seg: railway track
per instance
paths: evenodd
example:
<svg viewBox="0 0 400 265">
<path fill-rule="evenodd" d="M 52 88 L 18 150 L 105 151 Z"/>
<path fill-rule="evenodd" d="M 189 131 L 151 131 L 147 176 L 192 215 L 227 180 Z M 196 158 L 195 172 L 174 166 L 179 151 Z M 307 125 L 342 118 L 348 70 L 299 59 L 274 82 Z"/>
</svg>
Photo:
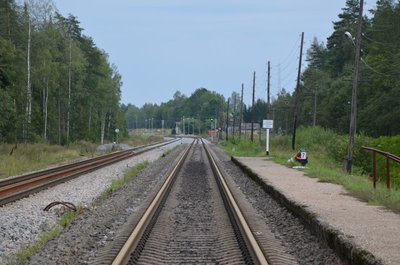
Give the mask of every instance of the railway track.
<svg viewBox="0 0 400 265">
<path fill-rule="evenodd" d="M 290 259 L 284 259 L 287 263 L 269 263 L 265 250 L 258 243 L 236 202 L 212 153 L 202 141 L 194 140 L 192 144 L 187 148 L 169 174 L 158 193 L 154 197 L 142 216 L 133 221 L 122 230 L 127 231 L 115 238 L 112 246 L 101 254 L 92 264 L 181 264 L 185 263 L 198 264 L 297 264 Z"/>
<path fill-rule="evenodd" d="M 97 169 L 120 161 L 142 153 L 171 143 L 181 139 L 175 139 L 170 141 L 134 148 L 129 150 L 121 151 L 81 161 L 74 163 L 32 173 L 22 175 L 0 181 L 0 206 L 30 195 L 39 191 L 66 181 Z"/>
</svg>

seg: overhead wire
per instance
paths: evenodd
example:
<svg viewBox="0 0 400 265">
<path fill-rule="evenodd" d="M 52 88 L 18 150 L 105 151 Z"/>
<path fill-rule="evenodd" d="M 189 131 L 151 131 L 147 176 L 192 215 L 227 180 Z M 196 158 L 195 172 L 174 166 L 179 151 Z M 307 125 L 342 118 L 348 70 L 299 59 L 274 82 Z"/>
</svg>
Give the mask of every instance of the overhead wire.
<svg viewBox="0 0 400 265">
<path fill-rule="evenodd" d="M 363 37 L 368 40 L 374 43 L 380 44 L 383 45 L 392 45 L 392 43 L 386 43 L 374 40 L 368 37 L 364 34 L 362 34 L 362 38 Z"/>
<path fill-rule="evenodd" d="M 301 34 L 296 40 L 293 45 L 293 46 L 290 51 L 288 55 L 281 61 L 280 62 L 281 65 L 285 63 L 288 59 L 289 61 L 289 59 L 294 52 L 296 47 L 298 47 L 298 43 L 300 38 L 301 38 Z"/>
<path fill-rule="evenodd" d="M 297 60 L 293 60 L 293 56 L 294 52 L 295 52 L 296 48 L 299 49 L 299 41 L 301 38 L 301 34 L 300 34 L 289 53 L 285 58 L 285 59 L 281 61 L 276 65 L 274 66 L 278 67 L 279 75 L 280 76 L 278 81 L 277 84 L 281 86 L 277 89 L 278 92 L 283 88 L 287 87 L 291 82 L 295 82 L 292 78 L 294 77 L 296 72 L 297 72 L 296 61 L 300 58 L 296 55 Z M 285 82 L 283 86 L 282 82 Z M 291 71 L 287 71 L 290 69 Z M 291 56 L 292 58 L 290 61 Z"/>
<path fill-rule="evenodd" d="M 391 75 L 380 72 L 376 70 L 368 64 L 367 64 L 363 58 L 360 58 L 360 59 L 368 69 L 369 69 L 375 73 L 379 75 L 386 76 L 386 77 L 390 77 Z"/>
</svg>

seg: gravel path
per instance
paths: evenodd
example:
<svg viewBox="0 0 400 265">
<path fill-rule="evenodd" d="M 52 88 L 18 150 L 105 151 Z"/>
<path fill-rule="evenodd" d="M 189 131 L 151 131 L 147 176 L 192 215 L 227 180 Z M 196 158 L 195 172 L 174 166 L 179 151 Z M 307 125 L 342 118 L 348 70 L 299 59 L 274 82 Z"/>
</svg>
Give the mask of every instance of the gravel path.
<svg viewBox="0 0 400 265">
<path fill-rule="evenodd" d="M 43 208 L 53 201 L 65 201 L 75 203 L 73 204 L 90 208 L 93 202 L 111 183 L 114 180 L 122 177 L 125 171 L 133 166 L 146 160 L 152 162 L 156 160 L 167 150 L 181 144 L 181 141 L 173 143 L 153 150 L 95 171 L 80 177 L 12 203 L 6 205 L 0 208 L 0 264 L 8 264 L 10 255 L 11 256 L 22 247 L 24 247 L 37 240 L 40 233 L 44 231 L 48 230 L 56 224 L 59 217 L 57 209 L 53 209 L 48 212 L 44 212 Z"/>
</svg>

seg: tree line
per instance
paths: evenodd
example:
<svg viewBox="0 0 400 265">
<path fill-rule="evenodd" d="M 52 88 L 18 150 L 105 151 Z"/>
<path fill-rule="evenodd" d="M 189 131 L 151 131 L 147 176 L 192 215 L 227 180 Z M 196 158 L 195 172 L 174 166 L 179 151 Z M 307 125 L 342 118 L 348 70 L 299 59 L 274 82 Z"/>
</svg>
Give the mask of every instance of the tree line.
<svg viewBox="0 0 400 265">
<path fill-rule="evenodd" d="M 159 105 L 147 103 L 140 108 L 131 104 L 121 106 L 124 111 L 128 129 L 145 128 L 149 129 L 154 128 L 168 128 L 175 129 L 177 126 L 182 132 L 184 123 L 186 133 L 205 133 L 209 130 L 220 129 L 225 131 L 228 126 L 231 131 L 234 126 L 238 130 L 240 122 L 245 123 L 251 123 L 252 119 L 256 123 L 261 124 L 265 116 L 267 103 L 260 99 L 256 100 L 254 106 L 254 119 L 253 116 L 252 106 L 248 106 L 242 102 L 241 94 L 237 92 L 232 92 L 231 96 L 226 99 L 223 95 L 202 87 L 197 89 L 189 96 L 187 96 L 179 91 L 175 92 L 173 99 Z"/>
<path fill-rule="evenodd" d="M 356 37 L 357 20 L 360 0 L 347 0 L 346 5 L 338 16 L 339 20 L 333 23 L 333 33 L 328 37 L 326 45 L 315 38 L 308 51 L 306 58 L 308 65 L 302 74 L 300 90 L 291 94 L 284 89 L 280 91 L 272 106 L 275 111 L 275 119 L 278 126 L 289 130 L 286 121 L 291 112 L 294 98 L 297 96 L 300 102 L 299 123 L 306 126 L 318 125 L 322 127 L 329 128 L 341 133 L 348 133 L 350 116 L 350 109 L 355 51 L 353 42 L 345 37 L 345 31 Z M 357 131 L 374 137 L 396 135 L 400 134 L 400 2 L 391 0 L 379 0 L 371 13 L 370 17 L 364 16 L 362 28 L 360 72 L 361 76 L 359 81 Z"/>
<path fill-rule="evenodd" d="M 241 103 L 241 94 L 235 90 L 229 98 L 205 88 L 198 88 L 189 96 L 177 91 L 171 100 L 160 104 L 145 103 L 141 108 L 131 104 L 120 105 L 121 77 L 116 67 L 109 63 L 107 54 L 96 46 L 91 38 L 83 34 L 77 18 L 71 15 L 64 17 L 58 13 L 51 0 L 29 0 L 20 5 L 13 0 L 0 0 L 0 96 L 2 100 L 0 107 L 0 142 L 30 142 L 45 141 L 50 143 L 65 144 L 82 139 L 99 142 L 106 140 L 112 141 L 115 137 L 115 129 L 119 128 L 123 134 L 126 128 L 174 128 L 185 123 L 192 131 L 202 131 L 213 128 L 238 127 L 240 121 L 260 123 L 266 118 L 268 109 L 268 119 L 274 119 L 274 132 L 290 133 L 293 125 L 295 98 L 298 103 L 298 124 L 305 126 L 319 126 L 332 129 L 340 133 L 348 133 L 354 59 L 354 45 L 345 38 L 345 31 L 355 35 L 360 0 L 348 0 L 333 25 L 333 31 L 326 44 L 315 39 L 306 53 L 307 68 L 302 72 L 299 90 L 289 93 L 293 88 L 282 87 L 269 106 L 263 99 L 257 99 L 252 106 Z M 400 133 L 400 74 L 400 3 L 393 0 L 378 0 L 369 17 L 365 16 L 363 20 L 361 76 L 359 84 L 357 130 L 371 136 L 395 135 Z M 251 93 L 247 87 L 245 93 Z"/>
<path fill-rule="evenodd" d="M 73 141 L 84 140 L 101 142 L 115 139 L 115 128 L 124 129 L 124 118 L 119 103 L 120 99 L 121 77 L 115 65 L 110 64 L 106 52 L 98 48 L 90 37 L 83 34 L 79 22 L 75 16 L 71 15 L 64 17 L 59 13 L 51 0 L 29 0 L 19 4 L 12 0 L 0 0 L 0 96 L 1 100 L 0 109 L 0 142 L 36 142 L 41 141 L 58 144 L 67 144 Z"/>
</svg>

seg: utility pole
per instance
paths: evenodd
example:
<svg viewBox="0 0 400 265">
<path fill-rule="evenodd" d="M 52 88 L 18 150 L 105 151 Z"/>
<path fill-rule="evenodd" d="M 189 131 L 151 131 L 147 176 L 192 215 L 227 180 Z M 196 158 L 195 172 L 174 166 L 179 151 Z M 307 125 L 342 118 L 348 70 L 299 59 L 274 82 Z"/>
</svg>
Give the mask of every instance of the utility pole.
<svg viewBox="0 0 400 265">
<path fill-rule="evenodd" d="M 351 104 L 350 124 L 349 133 L 349 139 L 348 152 L 346 157 L 343 162 L 343 170 L 350 174 L 351 174 L 352 170 L 352 160 L 354 144 L 354 138 L 356 131 L 357 106 L 357 90 L 359 79 L 359 72 L 361 43 L 362 25 L 362 21 L 364 0 L 360 0 L 360 5 L 358 18 L 357 25 L 357 36 L 355 42 L 356 43 L 355 48 L 354 70 L 353 77 L 352 99 Z"/>
<path fill-rule="evenodd" d="M 295 94 L 294 114 L 293 134 L 292 137 L 292 150 L 295 150 L 296 128 L 297 130 L 297 117 L 298 99 L 300 92 L 300 80 L 301 70 L 302 58 L 303 48 L 304 36 L 304 32 L 302 32 L 301 39 L 300 53 L 299 60 L 298 70 L 296 87 Z"/>
<path fill-rule="evenodd" d="M 219 129 L 217 129 L 217 120 L 219 116 L 219 110 L 215 112 L 214 127 L 214 131 L 215 131 L 219 132 L 217 134 L 217 142 L 218 144 L 218 140 L 220 139 L 220 136 L 221 134 L 222 136 L 222 132 L 220 135 L 220 133 Z M 222 117 L 223 120 L 223 115 L 221 115 Z"/>
<path fill-rule="evenodd" d="M 270 61 L 268 61 L 267 74 L 267 103 L 266 116 L 267 120 L 269 118 L 270 104 Z"/>
<path fill-rule="evenodd" d="M 198 124 L 198 134 L 200 137 L 201 133 L 200 120 L 200 118 L 199 113 L 197 116 Z"/>
<path fill-rule="evenodd" d="M 242 119 L 243 113 L 242 115 L 243 109 L 243 95 L 244 85 L 242 82 L 241 97 L 240 112 L 240 116 L 239 120 L 240 118 L 239 125 L 239 139 L 241 138 L 242 124 Z"/>
<path fill-rule="evenodd" d="M 269 119 L 270 103 L 270 61 L 268 61 L 267 74 L 267 104 L 266 113 L 266 117 L 267 121 Z M 270 129 L 268 128 L 266 128 L 266 156 L 269 156 L 269 139 Z M 260 129 L 260 136 L 261 134 L 261 127 Z"/>
<path fill-rule="evenodd" d="M 185 135 L 185 128 L 184 119 L 185 119 L 183 115 L 182 120 L 182 127 L 183 135 Z"/>
<path fill-rule="evenodd" d="M 317 103 L 317 88 L 315 88 L 314 95 L 314 106 L 313 121 L 313 127 L 317 126 L 316 125 L 316 119 Z"/>
<path fill-rule="evenodd" d="M 253 85 L 252 102 L 252 110 L 251 127 L 251 139 L 252 143 L 254 141 L 253 137 L 254 125 L 255 107 L 255 81 L 256 73 L 254 70 L 253 77 Z"/>
<path fill-rule="evenodd" d="M 281 70 L 280 66 L 282 65 L 278 64 L 278 91 L 281 91 Z"/>
<path fill-rule="evenodd" d="M 235 91 L 233 101 L 233 117 L 232 132 L 232 136 L 234 139 L 235 133 L 236 113 L 236 100 L 237 96 Z"/>
<path fill-rule="evenodd" d="M 229 123 L 229 108 L 230 98 L 228 98 L 227 104 L 227 108 L 226 123 L 226 140 L 228 143 L 229 138 L 228 134 L 229 130 L 228 131 Z"/>
</svg>

